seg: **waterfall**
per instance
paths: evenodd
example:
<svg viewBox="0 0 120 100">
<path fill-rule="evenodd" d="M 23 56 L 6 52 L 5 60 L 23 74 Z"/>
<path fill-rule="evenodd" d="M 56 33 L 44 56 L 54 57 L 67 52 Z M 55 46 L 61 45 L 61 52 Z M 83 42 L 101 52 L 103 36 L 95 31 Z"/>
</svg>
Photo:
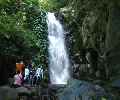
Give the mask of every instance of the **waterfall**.
<svg viewBox="0 0 120 100">
<path fill-rule="evenodd" d="M 59 21 L 58 21 L 54 15 L 54 13 L 52 13 L 48 12 L 46 18 L 46 19 L 48 26 L 48 35 L 49 45 L 48 49 L 49 55 L 49 66 L 50 78 L 51 84 L 65 84 L 67 83 L 67 79 L 70 77 L 69 74 L 69 62 L 68 55 L 65 44 L 65 38 L 64 34 L 65 32 L 62 26 Z"/>
</svg>

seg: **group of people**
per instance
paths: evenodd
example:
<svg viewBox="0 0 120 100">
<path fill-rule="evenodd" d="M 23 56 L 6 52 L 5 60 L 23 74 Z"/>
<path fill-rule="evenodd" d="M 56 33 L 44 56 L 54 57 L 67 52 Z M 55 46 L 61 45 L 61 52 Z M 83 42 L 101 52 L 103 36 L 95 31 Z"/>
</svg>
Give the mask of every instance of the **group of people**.
<svg viewBox="0 0 120 100">
<path fill-rule="evenodd" d="M 34 80 L 36 80 L 35 85 L 36 86 L 38 84 L 42 83 L 43 75 L 43 70 L 42 66 L 39 66 L 36 71 L 33 63 L 32 65 L 33 66 L 29 68 L 29 67 L 28 65 L 25 69 L 25 78 L 24 76 L 25 83 L 31 86 L 33 86 Z"/>
<path fill-rule="evenodd" d="M 30 86 L 36 85 L 35 86 L 38 84 L 42 83 L 43 75 L 43 70 L 42 66 L 39 66 L 36 71 L 36 69 L 35 68 L 33 63 L 31 67 L 28 65 L 26 67 L 24 70 L 24 73 L 22 69 L 24 68 L 22 67 L 25 67 L 24 63 L 23 62 L 22 60 L 21 62 L 17 63 L 16 64 L 16 74 L 14 76 L 14 83 L 11 84 L 11 87 L 16 87 L 14 88 L 19 87 L 21 86 L 23 81 L 26 82 L 24 83 Z M 23 72 L 24 74 L 25 75 L 22 74 Z"/>
</svg>

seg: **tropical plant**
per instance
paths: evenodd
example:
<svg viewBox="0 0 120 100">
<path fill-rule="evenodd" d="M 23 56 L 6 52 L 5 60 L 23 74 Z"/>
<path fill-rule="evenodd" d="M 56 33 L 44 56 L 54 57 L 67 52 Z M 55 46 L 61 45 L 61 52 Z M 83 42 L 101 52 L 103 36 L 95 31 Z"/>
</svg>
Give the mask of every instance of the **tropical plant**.
<svg viewBox="0 0 120 100">
<path fill-rule="evenodd" d="M 45 13 L 41 10 L 40 11 L 39 7 L 30 7 L 26 13 L 26 19 L 25 23 L 26 21 L 25 28 L 31 29 L 30 30 L 35 34 L 37 38 L 36 41 L 36 45 L 34 46 L 34 50 L 35 48 L 37 52 L 36 53 L 34 56 L 33 62 L 35 62 L 37 64 L 41 64 L 43 65 L 47 63 L 47 58 L 48 60 L 47 55 L 47 50 L 48 46 L 47 37 L 47 25 L 45 17 Z"/>
<path fill-rule="evenodd" d="M 28 64 L 36 53 L 36 49 L 34 49 L 34 47 L 36 48 L 36 44 L 37 36 L 38 35 L 34 34 L 34 31 L 30 31 L 30 29 L 27 29 L 24 27 L 25 23 L 24 25 L 26 18 L 26 13 L 27 9 L 31 6 L 31 4 L 35 6 L 36 3 L 28 0 L 23 1 L 19 0 L 1 0 L 0 3 L 0 38 L 0 55 L 1 53 L 0 60 L 0 72 L 4 77 L 1 78 L 1 84 L 4 84 L 7 78 L 8 77 L 12 76 L 12 70 L 14 69 L 15 65 L 16 62 L 20 59 L 21 59 L 26 63 L 24 64 Z M 18 7 L 14 10 L 13 9 L 14 7 Z"/>
</svg>

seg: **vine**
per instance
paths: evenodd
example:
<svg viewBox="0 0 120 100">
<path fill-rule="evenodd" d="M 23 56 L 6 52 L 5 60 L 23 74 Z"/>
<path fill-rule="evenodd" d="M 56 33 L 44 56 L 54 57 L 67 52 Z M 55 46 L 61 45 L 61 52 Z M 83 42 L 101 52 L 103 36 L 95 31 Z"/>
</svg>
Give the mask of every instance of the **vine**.
<svg viewBox="0 0 120 100">
<path fill-rule="evenodd" d="M 27 12 L 26 15 L 26 28 L 29 28 L 32 32 L 33 30 L 33 32 L 36 36 L 37 37 L 35 46 L 34 48 L 36 49 L 37 53 L 36 52 L 33 59 L 33 63 L 34 61 L 39 67 L 39 64 L 44 65 L 42 66 L 46 65 L 48 60 L 46 59 L 48 59 L 47 52 L 48 45 L 47 38 L 47 25 L 45 16 L 45 12 L 44 12 L 38 8 L 36 7 L 30 7 Z"/>
</svg>

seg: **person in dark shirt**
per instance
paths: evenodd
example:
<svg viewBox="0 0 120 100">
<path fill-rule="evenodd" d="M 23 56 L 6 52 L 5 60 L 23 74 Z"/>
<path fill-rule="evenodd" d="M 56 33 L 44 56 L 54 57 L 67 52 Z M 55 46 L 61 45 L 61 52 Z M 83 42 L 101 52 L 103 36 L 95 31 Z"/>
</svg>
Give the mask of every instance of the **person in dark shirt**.
<svg viewBox="0 0 120 100">
<path fill-rule="evenodd" d="M 32 85 L 33 87 L 33 84 L 35 76 L 35 71 L 36 71 L 34 67 L 34 64 L 32 64 L 32 66 L 29 70 L 29 78 L 30 76 L 29 83 L 30 87 Z"/>
</svg>

